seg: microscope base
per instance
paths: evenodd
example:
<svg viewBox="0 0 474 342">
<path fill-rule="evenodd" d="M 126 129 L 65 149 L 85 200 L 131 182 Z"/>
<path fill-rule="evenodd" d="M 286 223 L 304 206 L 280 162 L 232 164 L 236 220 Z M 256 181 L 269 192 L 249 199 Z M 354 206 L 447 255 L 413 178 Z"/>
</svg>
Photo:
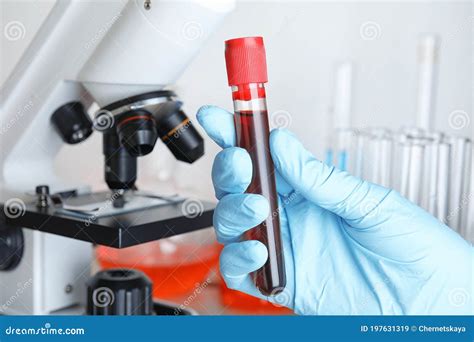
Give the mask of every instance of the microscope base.
<svg viewBox="0 0 474 342">
<path fill-rule="evenodd" d="M 25 247 L 19 265 L 12 270 L 0 272 L 0 315 L 48 315 L 65 308 L 77 305 L 84 305 L 86 296 L 86 289 L 84 284 L 90 276 L 93 259 L 93 250 L 91 244 L 82 241 L 74 240 L 55 235 L 45 234 L 38 231 L 23 229 Z"/>
</svg>

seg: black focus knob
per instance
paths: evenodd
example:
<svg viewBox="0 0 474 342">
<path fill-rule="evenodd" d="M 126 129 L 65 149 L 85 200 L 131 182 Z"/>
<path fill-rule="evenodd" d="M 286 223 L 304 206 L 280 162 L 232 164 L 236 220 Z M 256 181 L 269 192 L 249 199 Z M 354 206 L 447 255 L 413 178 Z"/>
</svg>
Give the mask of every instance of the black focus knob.
<svg viewBox="0 0 474 342">
<path fill-rule="evenodd" d="M 87 314 L 90 315 L 151 315 L 153 312 L 152 283 L 142 272 L 131 269 L 111 269 L 99 272 L 88 281 Z"/>
<path fill-rule="evenodd" d="M 23 233 L 21 228 L 8 226 L 4 221 L 4 217 L 2 217 L 0 221 L 0 271 L 9 271 L 15 269 L 21 261 L 23 255 L 24 241 Z"/>
<path fill-rule="evenodd" d="M 35 191 L 37 195 L 49 195 L 49 186 L 47 185 L 38 185 L 37 187 L 36 185 Z"/>
<path fill-rule="evenodd" d="M 63 140 L 65 142 L 69 144 L 75 144 L 85 140 L 93 133 L 93 124 L 83 105 L 79 102 L 70 102 L 58 108 L 51 116 L 51 121 L 54 127 Z"/>
<path fill-rule="evenodd" d="M 39 185 L 36 187 L 37 201 L 37 207 L 40 208 L 44 208 L 48 207 L 49 187 L 50 186 L 44 185 Z"/>
</svg>

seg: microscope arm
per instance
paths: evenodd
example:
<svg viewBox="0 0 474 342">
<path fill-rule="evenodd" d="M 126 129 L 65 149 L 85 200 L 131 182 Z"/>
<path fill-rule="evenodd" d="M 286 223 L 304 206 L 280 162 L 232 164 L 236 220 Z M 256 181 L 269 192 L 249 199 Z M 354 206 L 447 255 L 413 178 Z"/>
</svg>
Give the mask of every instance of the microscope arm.
<svg viewBox="0 0 474 342">
<path fill-rule="evenodd" d="M 127 1 L 120 0 L 106 1 L 67 0 L 57 2 L 31 44 L 3 87 L 0 111 L 0 132 L 3 152 L 0 156 L 2 170 L 0 182 L 3 193 L 8 197 L 12 194 L 31 190 L 39 183 L 49 184 L 52 192 L 77 188 L 76 184 L 65 183 L 56 176 L 54 169 L 54 160 L 63 143 L 50 124 L 50 116 L 59 107 L 71 101 L 81 101 L 86 108 L 94 101 L 103 106 L 118 99 L 161 88 L 174 82 L 196 54 L 204 41 L 234 5 L 234 1 L 151 1 L 148 8 L 145 0 Z"/>
</svg>

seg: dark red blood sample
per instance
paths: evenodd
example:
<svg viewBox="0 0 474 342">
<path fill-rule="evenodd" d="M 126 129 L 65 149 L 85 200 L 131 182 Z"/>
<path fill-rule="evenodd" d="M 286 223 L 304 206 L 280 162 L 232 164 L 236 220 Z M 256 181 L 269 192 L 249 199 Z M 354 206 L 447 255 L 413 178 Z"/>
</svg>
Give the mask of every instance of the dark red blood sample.
<svg viewBox="0 0 474 342">
<path fill-rule="evenodd" d="M 286 283 L 285 271 L 281 243 L 277 192 L 276 190 L 275 173 L 273 162 L 271 158 L 269 144 L 269 127 L 267 111 L 241 111 L 235 113 L 235 123 L 236 129 L 237 145 L 247 150 L 251 157 L 253 168 L 253 174 L 251 182 L 246 192 L 256 194 L 261 194 L 269 201 L 270 207 L 270 213 L 266 220 L 261 224 L 246 232 L 245 237 L 246 240 L 257 240 L 263 243 L 268 249 L 268 258 L 266 264 L 260 269 L 253 273 L 254 282 L 261 292 L 266 295 L 274 295 L 282 291 Z"/>
</svg>

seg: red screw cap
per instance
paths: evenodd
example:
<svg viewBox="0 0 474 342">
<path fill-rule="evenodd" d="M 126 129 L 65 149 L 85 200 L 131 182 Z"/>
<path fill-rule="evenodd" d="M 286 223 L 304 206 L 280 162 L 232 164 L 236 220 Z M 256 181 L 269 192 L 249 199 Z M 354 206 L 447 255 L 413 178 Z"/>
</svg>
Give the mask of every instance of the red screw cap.
<svg viewBox="0 0 474 342">
<path fill-rule="evenodd" d="M 228 82 L 229 86 L 252 83 L 265 83 L 268 81 L 267 74 L 266 57 L 264 43 L 262 37 L 246 37 L 227 40 L 225 43 L 225 54 Z"/>
</svg>

